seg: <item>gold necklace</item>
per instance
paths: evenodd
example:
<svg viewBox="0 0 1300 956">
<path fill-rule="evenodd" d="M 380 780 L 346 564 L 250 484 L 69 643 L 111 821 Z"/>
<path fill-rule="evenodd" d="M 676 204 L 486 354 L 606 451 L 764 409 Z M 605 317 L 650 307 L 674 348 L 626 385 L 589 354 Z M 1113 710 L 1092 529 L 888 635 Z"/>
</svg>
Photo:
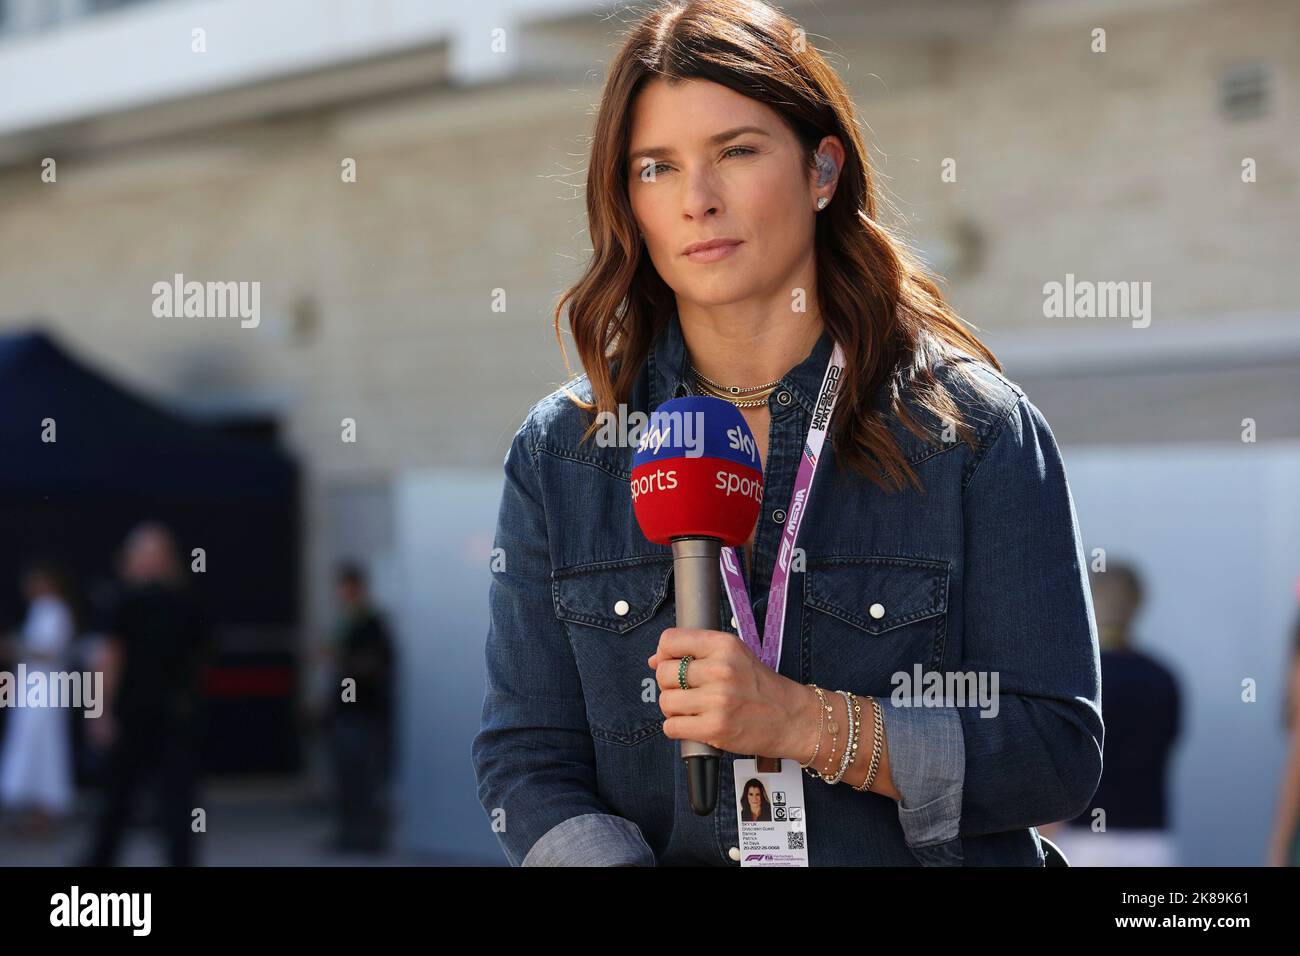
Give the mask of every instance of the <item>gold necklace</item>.
<svg viewBox="0 0 1300 956">
<path fill-rule="evenodd" d="M 700 391 L 727 401 L 739 408 L 753 408 L 767 405 L 767 398 L 777 386 L 773 386 L 761 394 L 753 396 L 747 399 L 741 399 L 736 397 L 728 391 L 716 389 L 697 377 L 695 383 Z"/>
<path fill-rule="evenodd" d="M 688 366 L 693 374 L 702 382 L 716 390 L 728 392 L 733 395 L 740 395 L 747 392 L 770 391 L 780 384 L 780 379 L 763 385 L 750 387 L 730 386 L 724 386 L 709 379 L 690 363 L 688 361 Z"/>
<path fill-rule="evenodd" d="M 748 387 L 732 386 L 724 386 L 709 379 L 688 362 L 688 366 L 692 375 L 702 390 L 713 396 L 729 401 L 738 408 L 749 408 L 767 405 L 767 397 L 781 384 L 780 379 L 765 385 Z"/>
</svg>

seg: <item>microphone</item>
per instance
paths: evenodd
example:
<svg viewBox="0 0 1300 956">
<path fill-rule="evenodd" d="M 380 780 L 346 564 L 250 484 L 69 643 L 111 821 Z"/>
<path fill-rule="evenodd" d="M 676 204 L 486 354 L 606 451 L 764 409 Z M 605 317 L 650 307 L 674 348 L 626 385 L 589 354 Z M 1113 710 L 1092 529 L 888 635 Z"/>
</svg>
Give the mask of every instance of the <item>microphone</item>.
<svg viewBox="0 0 1300 956">
<path fill-rule="evenodd" d="M 722 399 L 704 395 L 668 400 L 652 412 L 633 460 L 631 483 L 634 513 L 647 540 L 672 546 L 677 627 L 719 630 L 720 549 L 745 544 L 757 523 L 762 503 L 762 467 L 753 433 L 736 406 Z M 718 801 L 720 751 L 702 742 L 681 740 L 678 747 L 686 766 L 690 804 L 697 816 L 711 815 Z"/>
</svg>

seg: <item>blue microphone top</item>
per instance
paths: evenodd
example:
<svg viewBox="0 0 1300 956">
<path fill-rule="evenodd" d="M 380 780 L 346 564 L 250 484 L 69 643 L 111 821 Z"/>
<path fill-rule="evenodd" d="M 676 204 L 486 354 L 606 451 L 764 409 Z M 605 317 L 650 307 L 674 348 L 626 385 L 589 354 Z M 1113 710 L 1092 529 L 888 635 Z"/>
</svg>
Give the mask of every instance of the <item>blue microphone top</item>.
<svg viewBox="0 0 1300 956">
<path fill-rule="evenodd" d="M 651 412 L 633 460 L 633 468 L 666 459 L 706 457 L 731 461 L 739 465 L 761 471 L 758 449 L 751 429 L 737 408 L 730 402 L 711 396 L 690 396 L 668 400 Z"/>
</svg>

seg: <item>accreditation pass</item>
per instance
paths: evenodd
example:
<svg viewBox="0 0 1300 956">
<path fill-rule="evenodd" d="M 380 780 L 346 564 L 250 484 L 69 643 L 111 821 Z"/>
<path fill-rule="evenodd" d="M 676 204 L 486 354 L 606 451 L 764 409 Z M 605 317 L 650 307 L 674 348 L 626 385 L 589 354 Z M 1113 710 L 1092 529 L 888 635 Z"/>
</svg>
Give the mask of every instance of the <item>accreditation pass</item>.
<svg viewBox="0 0 1300 956">
<path fill-rule="evenodd" d="M 735 791 L 738 825 L 738 843 L 742 867 L 808 867 L 807 822 L 801 769 L 797 760 L 744 758 L 734 760 Z"/>
</svg>

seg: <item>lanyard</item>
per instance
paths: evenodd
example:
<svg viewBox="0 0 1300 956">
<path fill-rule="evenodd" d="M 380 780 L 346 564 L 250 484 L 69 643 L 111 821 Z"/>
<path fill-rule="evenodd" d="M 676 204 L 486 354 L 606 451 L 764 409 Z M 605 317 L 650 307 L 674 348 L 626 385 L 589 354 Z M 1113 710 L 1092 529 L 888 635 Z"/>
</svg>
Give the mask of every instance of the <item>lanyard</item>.
<svg viewBox="0 0 1300 956">
<path fill-rule="evenodd" d="M 812 484 L 836 399 L 844 359 L 841 347 L 836 343 L 827 367 L 800 461 L 770 587 L 762 642 L 760 642 L 737 549 L 733 547 L 723 547 L 720 557 L 722 576 L 741 637 L 761 661 L 774 671 L 778 671 L 783 637 L 790 565 L 802 519 L 808 508 Z"/>
</svg>

